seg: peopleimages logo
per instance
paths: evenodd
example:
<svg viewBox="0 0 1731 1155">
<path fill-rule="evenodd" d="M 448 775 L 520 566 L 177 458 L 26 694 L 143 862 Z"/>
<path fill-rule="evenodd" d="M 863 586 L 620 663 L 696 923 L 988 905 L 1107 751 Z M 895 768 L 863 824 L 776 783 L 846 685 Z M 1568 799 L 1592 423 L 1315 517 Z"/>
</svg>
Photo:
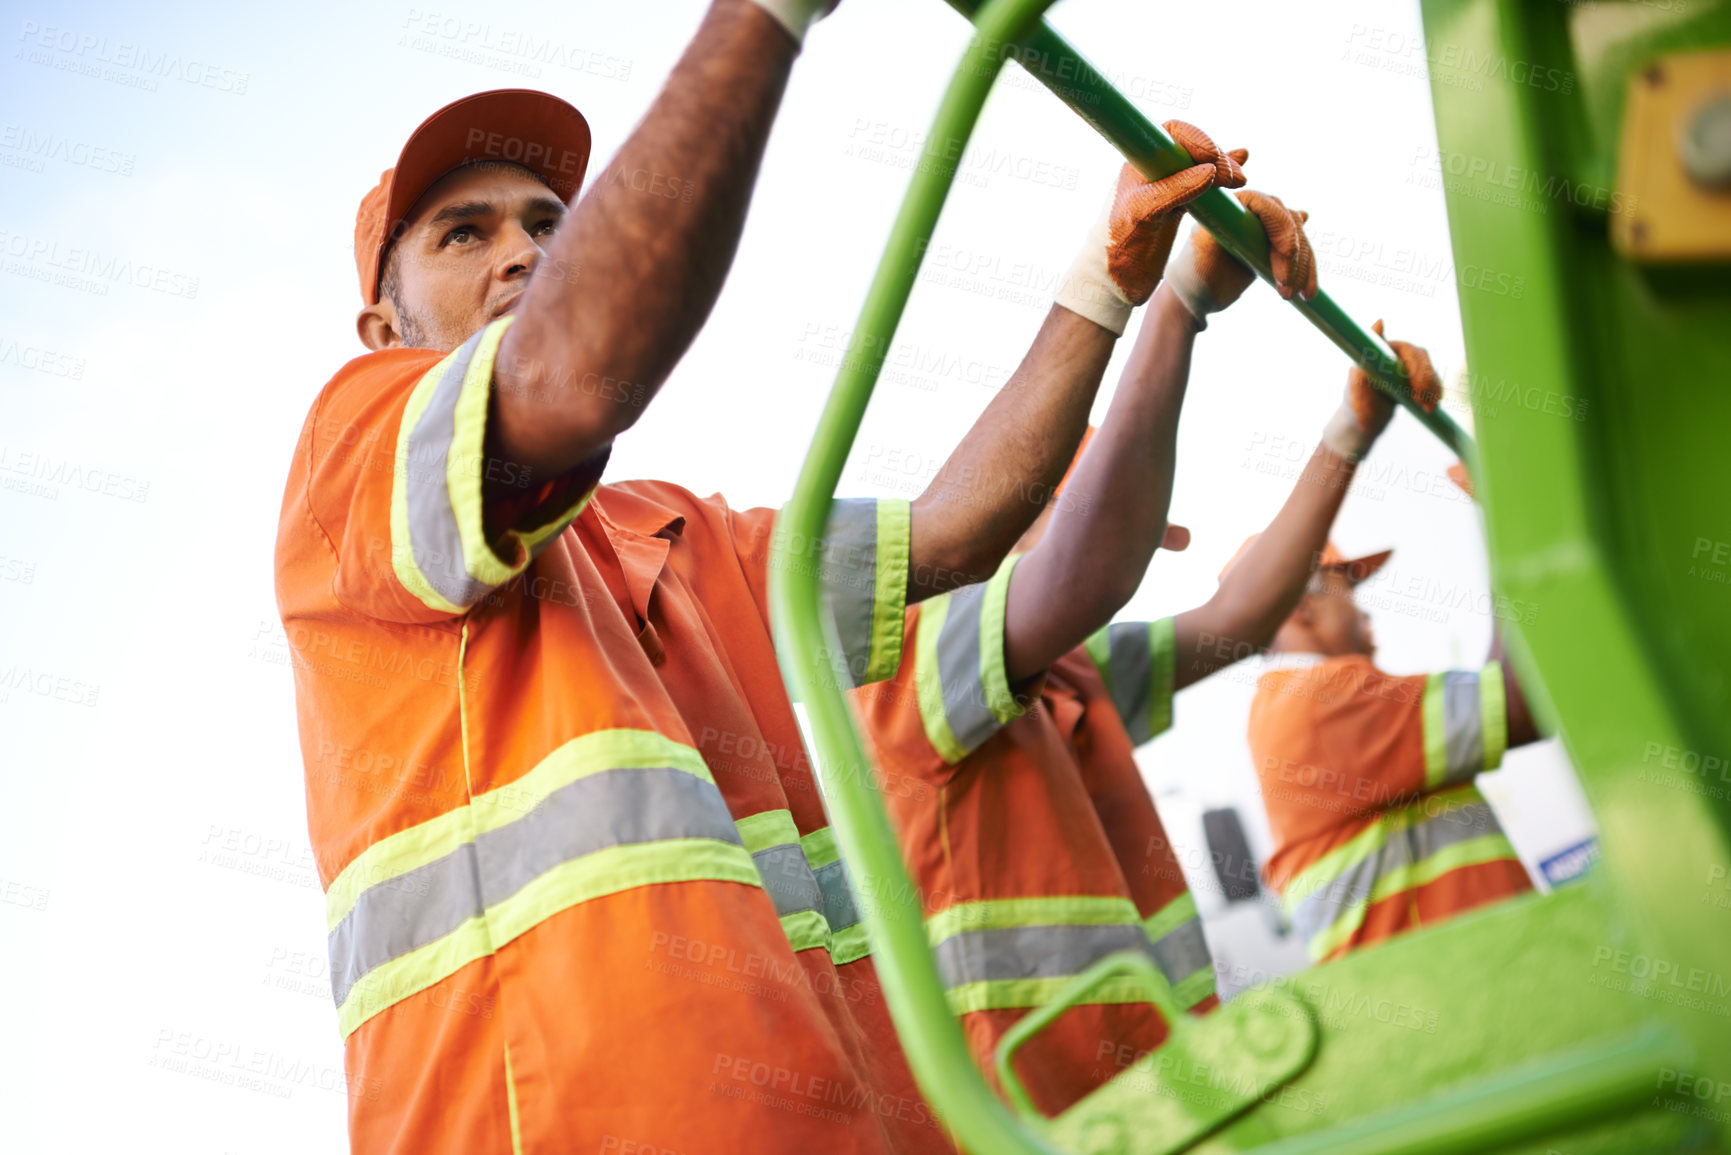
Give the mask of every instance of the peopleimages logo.
<svg viewBox="0 0 1731 1155">
<path fill-rule="evenodd" d="M 25 45 L 18 57 L 33 63 L 116 81 L 155 92 L 158 79 L 175 80 L 236 95 L 245 95 L 251 74 L 165 51 L 156 51 L 147 46 L 79 32 L 74 29 L 41 24 L 32 20 L 24 20 L 18 38 Z"/>
<path fill-rule="evenodd" d="M 575 182 L 582 170 L 585 156 L 568 149 L 555 150 L 551 144 L 489 131 L 480 127 L 471 127 L 464 143 L 472 159 L 477 157 L 508 162 L 544 170 L 551 169 L 570 178 L 570 192 L 575 192 Z M 567 190 L 555 184 L 555 191 L 568 196 Z"/>
<path fill-rule="evenodd" d="M 17 259 L 7 261 L 4 271 L 41 280 L 52 280 L 56 273 L 72 279 L 65 286 L 88 290 L 93 288 L 106 295 L 108 285 L 121 283 L 179 298 L 197 299 L 200 279 L 187 273 L 145 263 L 136 263 L 118 254 L 81 246 L 62 246 L 57 240 L 0 230 L 0 256 Z"/>
</svg>

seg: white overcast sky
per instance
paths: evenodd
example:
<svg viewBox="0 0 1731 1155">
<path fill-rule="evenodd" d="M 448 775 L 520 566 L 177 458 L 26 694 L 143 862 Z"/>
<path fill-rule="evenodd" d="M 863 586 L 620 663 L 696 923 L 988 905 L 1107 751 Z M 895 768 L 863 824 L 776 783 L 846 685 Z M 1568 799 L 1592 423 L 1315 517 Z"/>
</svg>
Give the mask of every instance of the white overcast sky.
<svg viewBox="0 0 1731 1155">
<path fill-rule="evenodd" d="M 640 116 L 700 18 L 696 0 L 402 4 L 313 0 L 290 7 L 23 0 L 0 19 L 0 785 L 0 1033 L 0 1148 L 269 1153 L 340 1149 L 345 1139 L 340 1050 L 323 957 L 322 902 L 309 855 L 290 677 L 274 604 L 271 558 L 288 459 L 309 403 L 334 370 L 356 354 L 353 210 L 416 124 L 442 103 L 485 88 L 539 86 L 573 101 L 593 126 L 596 173 Z M 850 0 L 811 36 L 773 137 L 736 266 L 710 322 L 644 420 L 615 447 L 611 478 L 660 477 L 746 505 L 783 502 L 967 26 L 938 0 Z M 1326 288 L 1357 317 L 1428 345 L 1446 376 L 1464 357 L 1415 2 L 1370 0 L 1213 6 L 1065 0 L 1052 19 L 1156 119 L 1191 119 L 1224 145 L 1251 148 L 1250 183 L 1310 210 Z M 942 276 L 919 284 L 899 335 L 898 367 L 875 395 L 843 494 L 914 494 L 1016 364 L 1120 162 L 1077 118 L 1013 67 L 992 98 L 933 245 Z M 1343 357 L 1261 286 L 1200 340 L 1183 425 L 1173 517 L 1196 531 L 1189 553 L 1160 556 L 1129 612 L 1155 617 L 1205 600 L 1223 561 L 1273 514 L 1344 384 Z M 1452 458 L 1410 418 L 1400 415 L 1373 455 L 1335 535 L 1347 552 L 1398 547 L 1375 620 L 1385 668 L 1410 673 L 1482 660 L 1491 632 L 1477 511 L 1436 478 Z M 1237 802 L 1263 838 L 1243 732 L 1250 677 L 1221 678 L 1180 698 L 1177 729 L 1142 756 L 1177 839 L 1194 842 L 1197 809 Z M 1579 838 L 1586 821 L 1552 747 L 1520 754 L 1492 791 L 1529 861 Z M 523 56 L 524 36 L 555 43 L 560 62 Z"/>
</svg>

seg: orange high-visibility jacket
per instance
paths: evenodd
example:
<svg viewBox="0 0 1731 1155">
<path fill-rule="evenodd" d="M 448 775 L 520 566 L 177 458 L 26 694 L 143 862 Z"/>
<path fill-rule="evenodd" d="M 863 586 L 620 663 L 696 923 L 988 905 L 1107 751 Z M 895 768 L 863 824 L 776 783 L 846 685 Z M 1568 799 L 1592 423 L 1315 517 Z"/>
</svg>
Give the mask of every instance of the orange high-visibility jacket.
<svg viewBox="0 0 1731 1155">
<path fill-rule="evenodd" d="M 1529 878 L 1473 778 L 1499 765 L 1508 740 L 1502 667 L 1398 677 L 1381 672 L 1366 656 L 1277 655 L 1260 679 L 1250 712 L 1249 739 L 1275 846 L 1264 871 L 1316 960 L 1329 959 L 1406 930 L 1532 889 Z"/>
<path fill-rule="evenodd" d="M 955 1150 L 912 1079 L 879 985 L 849 881 L 767 632 L 769 548 L 776 510 L 731 510 L 717 498 L 699 499 L 679 487 L 659 482 L 634 481 L 602 488 L 593 502 L 623 563 L 645 639 L 652 637 L 656 671 L 728 803 L 794 950 L 871 1094 L 837 1088 L 830 1103 L 876 1113 L 897 1152 L 935 1152 Z M 856 681 L 888 677 L 900 659 L 910 526 L 907 502 L 842 501 L 834 508 L 821 571 Z"/>
<path fill-rule="evenodd" d="M 707 763 L 660 674 L 689 648 L 726 667 L 717 640 L 768 636 L 765 620 L 729 622 L 725 635 L 687 629 L 707 611 L 694 594 L 643 576 L 699 541 L 711 561 L 733 554 L 738 583 L 762 585 L 761 542 L 728 539 L 724 506 L 683 498 L 713 513 L 645 534 L 628 489 L 592 491 L 599 464 L 552 481 L 522 479 L 482 452 L 493 358 L 506 317 L 445 358 L 419 349 L 375 353 L 349 363 L 322 391 L 305 424 L 284 497 L 277 552 L 277 594 L 294 661 L 311 837 L 325 886 L 333 987 L 350 1083 L 350 1137 L 355 1152 L 546 1152 L 616 1150 L 895 1151 L 895 1129 L 924 1136 L 903 1077 L 873 1082 L 900 1062 L 874 1053 L 827 956 L 791 936 L 819 936 L 818 920 L 788 909 L 790 863 L 770 798 L 753 796 L 750 767 Z M 853 668 L 896 661 L 906 577 L 907 504 L 847 503 L 808 562 L 866 579 L 836 581 L 833 603 Z M 484 521 L 481 479 L 486 476 L 521 495 Z M 736 682 L 708 689 L 718 700 L 745 690 Z M 490 539 L 483 524 L 512 526 Z"/>
<path fill-rule="evenodd" d="M 1040 686 L 1018 697 L 1005 682 L 1003 620 L 1014 557 L 989 582 L 963 588 L 910 609 L 901 668 L 891 681 L 854 691 L 854 703 L 873 749 L 901 849 L 922 896 L 928 934 L 952 1010 L 960 1016 L 977 1063 L 995 1079 L 992 1051 L 1003 1034 L 1032 1008 L 1048 1002 L 1071 978 L 1115 949 L 1136 948 L 1150 953 L 1186 1004 L 1212 1003 L 1213 967 L 1184 880 L 1145 790 L 1133 801 L 1133 737 L 1145 739 L 1169 724 L 1173 659 L 1170 623 L 1117 626 L 1059 662 Z M 1017 1054 L 1016 1069 L 1037 1106 L 1050 1114 L 1067 1107 L 1167 1036 L 1166 1022 L 1129 980 L 1111 980 L 1047 1027 Z M 1111 811 L 1110 835 L 1096 803 Z"/>
</svg>

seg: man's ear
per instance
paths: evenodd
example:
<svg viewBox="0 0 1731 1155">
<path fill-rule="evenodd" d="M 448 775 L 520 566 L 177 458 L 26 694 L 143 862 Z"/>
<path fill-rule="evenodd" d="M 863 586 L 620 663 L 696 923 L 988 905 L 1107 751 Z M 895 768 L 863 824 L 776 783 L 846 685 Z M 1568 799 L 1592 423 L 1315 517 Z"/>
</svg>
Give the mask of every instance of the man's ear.
<svg viewBox="0 0 1731 1155">
<path fill-rule="evenodd" d="M 356 322 L 357 334 L 362 342 L 371 352 L 400 347 L 402 343 L 398 330 L 394 304 L 389 297 L 382 297 L 378 303 L 368 306 L 359 312 Z"/>
</svg>

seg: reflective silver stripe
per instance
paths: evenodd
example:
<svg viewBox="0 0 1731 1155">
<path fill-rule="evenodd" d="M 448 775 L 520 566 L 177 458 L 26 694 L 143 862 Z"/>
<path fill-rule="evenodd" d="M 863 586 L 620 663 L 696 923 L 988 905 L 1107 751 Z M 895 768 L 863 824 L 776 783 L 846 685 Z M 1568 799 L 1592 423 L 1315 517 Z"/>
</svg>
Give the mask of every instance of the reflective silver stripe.
<svg viewBox="0 0 1731 1155">
<path fill-rule="evenodd" d="M 1148 623 L 1143 622 L 1112 623 L 1108 628 L 1108 682 L 1113 702 L 1134 744 L 1140 744 L 1152 737 L 1151 701 L 1152 697 L 1153 661 Z"/>
<path fill-rule="evenodd" d="M 440 596 L 456 606 L 469 607 L 484 597 L 488 587 L 470 576 L 464 556 L 458 523 L 452 506 L 447 479 L 447 462 L 455 431 L 455 411 L 473 355 L 487 330 L 483 329 L 467 340 L 441 376 L 423 413 L 411 431 L 407 443 L 406 492 L 410 549 L 416 566 Z"/>
<path fill-rule="evenodd" d="M 1456 782 L 1470 778 L 1484 769 L 1484 740 L 1481 704 L 1480 677 L 1477 672 L 1450 671 L 1443 674 L 1442 698 L 1446 763 L 1445 782 Z"/>
<path fill-rule="evenodd" d="M 852 681 L 856 685 L 861 684 L 870 661 L 876 600 L 876 583 L 878 504 L 876 499 L 840 499 L 833 503 L 822 549 L 822 581 Z"/>
<path fill-rule="evenodd" d="M 981 669 L 980 628 L 987 583 L 975 583 L 948 594 L 950 601 L 937 644 L 939 677 L 946 720 L 955 739 L 964 750 L 972 751 L 985 742 L 1001 725 L 989 707 Z"/>
<path fill-rule="evenodd" d="M 801 911 L 820 911 L 824 909 L 824 896 L 799 844 L 780 844 L 754 852 L 752 858 L 775 905 L 777 915 L 782 916 Z"/>
<path fill-rule="evenodd" d="M 600 770 L 555 789 L 522 818 L 483 834 L 436 861 L 367 889 L 329 936 L 333 990 L 339 1008 L 356 982 L 374 968 L 441 937 L 564 862 L 613 847 L 678 839 L 709 839 L 741 846 L 739 834 L 716 785 L 685 771 L 668 768 Z"/>
<path fill-rule="evenodd" d="M 813 871 L 822 894 L 823 912 L 832 932 L 840 931 L 858 923 L 860 919 L 851 890 L 851 884 L 844 861 L 838 860 Z"/>
<path fill-rule="evenodd" d="M 1198 971 L 1212 968 L 1212 959 L 1199 918 L 1190 918 L 1152 943 L 1151 950 L 1153 957 L 1170 984 L 1174 986 Z"/>
<path fill-rule="evenodd" d="M 1410 864 L 1420 862 L 1445 847 L 1502 831 L 1488 803 L 1475 802 L 1457 806 L 1403 830 L 1392 829 L 1380 850 L 1366 856 L 1303 899 L 1291 917 L 1295 928 L 1308 939 L 1331 926 L 1347 910 L 1369 900 L 1379 879 Z"/>
<path fill-rule="evenodd" d="M 340 1007 L 356 981 L 373 968 L 445 936 L 483 911 L 473 843 L 464 843 L 442 858 L 364 890 L 347 916 L 327 935 L 335 1004 Z"/>
<path fill-rule="evenodd" d="M 938 943 L 934 949 L 940 976 L 946 988 L 952 989 L 975 982 L 1074 975 L 1113 951 L 1129 948 L 1152 949 L 1140 924 L 1105 924 L 1101 925 L 1044 925 L 960 931 Z"/>
</svg>

